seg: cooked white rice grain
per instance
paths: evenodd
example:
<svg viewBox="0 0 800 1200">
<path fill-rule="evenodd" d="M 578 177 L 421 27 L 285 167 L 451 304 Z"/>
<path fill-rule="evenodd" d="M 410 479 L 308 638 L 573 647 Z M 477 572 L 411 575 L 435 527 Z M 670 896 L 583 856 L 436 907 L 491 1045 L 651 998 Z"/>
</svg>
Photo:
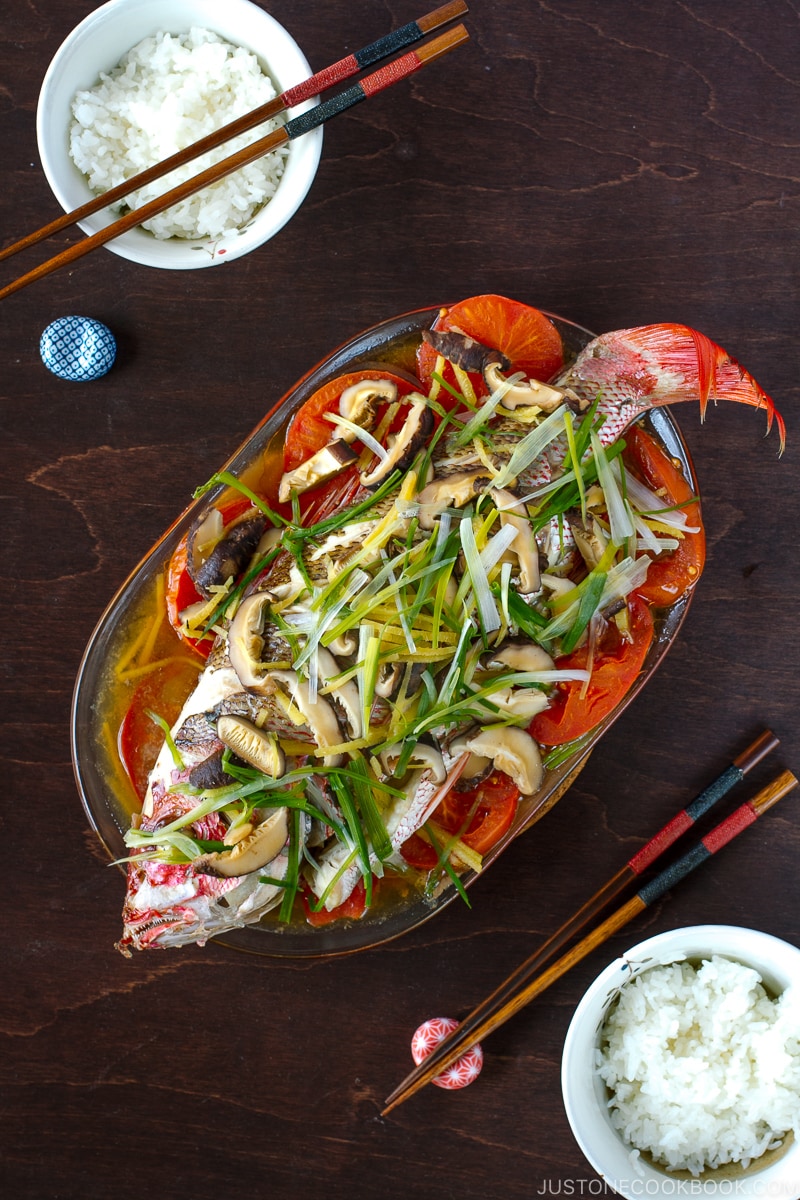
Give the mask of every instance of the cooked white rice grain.
<svg viewBox="0 0 800 1200">
<path fill-rule="evenodd" d="M 767 994 L 755 969 L 715 956 L 695 967 L 685 961 L 648 970 L 623 987 L 603 1027 L 598 1055 L 598 1072 L 610 1091 L 609 1109 L 613 1125 L 632 1148 L 650 1153 L 653 1161 L 673 1170 L 684 1169 L 694 1174 L 732 1162 L 744 1167 L 777 1144 L 790 1129 L 800 1138 L 800 1007 L 795 989 L 788 989 L 775 1000 Z"/>
<path fill-rule="evenodd" d="M 276 90 L 251 51 L 229 44 L 211 31 L 195 28 L 185 35 L 157 34 L 141 41 L 92 89 L 75 94 L 69 153 L 95 193 L 103 193 L 273 98 Z M 285 147 L 228 176 L 142 224 L 158 238 L 218 238 L 244 226 L 274 194 L 283 173 L 287 151 Z M 115 206 L 118 212 L 136 208 L 276 128 L 282 123 L 273 119 L 132 194 Z"/>
</svg>

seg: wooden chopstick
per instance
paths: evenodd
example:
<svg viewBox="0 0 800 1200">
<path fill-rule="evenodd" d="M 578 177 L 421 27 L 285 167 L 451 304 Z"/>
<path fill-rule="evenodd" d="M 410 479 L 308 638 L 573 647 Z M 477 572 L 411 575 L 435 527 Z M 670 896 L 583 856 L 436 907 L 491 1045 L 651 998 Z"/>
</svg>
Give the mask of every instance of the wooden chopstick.
<svg viewBox="0 0 800 1200">
<path fill-rule="evenodd" d="M 403 26 L 363 48 L 314 74 L 306 80 L 288 89 L 267 103 L 245 114 L 203 138 L 76 208 L 0 250 L 1 261 L 88 217 L 200 156 L 247 132 L 277 115 L 324 92 L 387 57 L 420 41 L 423 37 L 467 12 L 469 6 L 462 0 L 451 1 L 418 19 Z"/>
<path fill-rule="evenodd" d="M 673 887 L 687 875 L 747 828 L 798 784 L 797 778 L 788 770 L 783 772 L 752 799 L 741 805 L 681 857 L 643 886 L 627 901 L 546 969 L 521 988 L 508 994 L 501 988 L 502 1000 L 490 1008 L 485 1001 L 417 1067 L 410 1073 L 385 1101 L 383 1116 L 409 1098 L 449 1066 L 472 1046 L 498 1028 L 590 953 Z"/>
<path fill-rule="evenodd" d="M 476 1027 L 485 1015 L 500 1008 L 520 987 L 546 966 L 590 921 L 594 919 L 640 875 L 737 784 L 742 781 L 747 773 L 780 743 L 772 731 L 766 730 L 732 761 L 728 767 L 659 831 L 577 911 L 483 1001 L 472 1011 L 458 1029 L 468 1036 L 470 1027 Z"/>
<path fill-rule="evenodd" d="M 196 192 L 325 123 L 359 102 L 368 99 L 453 50 L 470 38 L 466 28 L 460 24 L 417 48 L 390 62 L 330 99 L 287 121 L 285 125 L 194 176 L 53 257 L 0 289 L 1 300 L 33 282 L 73 262 Z M 262 115 L 243 127 L 239 122 L 249 122 L 249 117 L 241 118 L 153 168 L 53 222 L 0 252 L 0 258 L 7 257 L 123 197 L 141 183 L 148 182 L 201 153 L 225 143 L 232 136 L 267 118 Z M 410 37 L 404 30 L 422 29 L 423 24 L 445 12 L 450 20 L 454 9 L 466 8 L 458 0 L 395 33 Z M 295 104 L 299 94 L 312 80 L 287 93 Z M 346 58 L 327 70 L 336 74 L 341 66 L 351 62 Z M 369 47 L 351 58 L 360 70 L 359 58 L 374 47 Z M 311 78 L 319 89 L 324 71 Z M 372 45 L 388 45 L 394 34 Z"/>
</svg>

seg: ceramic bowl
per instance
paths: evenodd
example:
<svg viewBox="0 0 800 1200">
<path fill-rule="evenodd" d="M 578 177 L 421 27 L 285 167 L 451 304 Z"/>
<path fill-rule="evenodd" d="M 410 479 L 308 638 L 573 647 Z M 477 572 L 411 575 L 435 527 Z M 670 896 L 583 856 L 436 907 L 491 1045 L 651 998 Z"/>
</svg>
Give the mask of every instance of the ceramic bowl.
<svg viewBox="0 0 800 1200">
<path fill-rule="evenodd" d="M 789 1133 L 777 1150 L 769 1151 L 745 1169 L 732 1164 L 709 1170 L 694 1179 L 687 1173 L 670 1173 L 651 1164 L 643 1157 L 631 1158 L 631 1149 L 610 1123 L 607 1088 L 595 1070 L 595 1056 L 604 1020 L 622 988 L 641 973 L 653 967 L 684 960 L 699 961 L 717 954 L 758 970 L 767 991 L 776 996 L 791 985 L 800 986 L 800 949 L 766 933 L 734 926 L 702 925 L 672 930 L 653 937 L 633 947 L 606 968 L 589 988 L 574 1013 L 565 1041 L 562 1064 L 562 1092 L 568 1120 L 583 1154 L 609 1187 L 624 1197 L 689 1195 L 790 1196 L 800 1195 L 800 1147 Z"/>
<path fill-rule="evenodd" d="M 246 0 L 137 0 L 111 0 L 84 19 L 60 46 L 45 75 L 37 109 L 37 136 L 43 171 L 60 205 L 69 212 L 93 197 L 87 182 L 68 153 L 72 98 L 79 90 L 91 88 L 99 81 L 100 74 L 114 68 L 128 50 L 146 37 L 162 31 L 175 34 L 188 32 L 193 27 L 212 30 L 225 40 L 253 51 L 279 93 L 311 76 L 310 66 L 294 39 L 272 16 Z M 322 131 L 318 129 L 290 142 L 285 169 L 275 194 L 243 229 L 219 239 L 157 238 L 139 226 L 106 244 L 115 254 L 144 265 L 172 269 L 189 269 L 210 266 L 237 258 L 259 247 L 280 231 L 301 205 L 313 181 L 320 160 Z M 88 235 L 107 226 L 118 214 L 104 210 L 80 222 L 80 226 Z M 307 108 L 310 102 L 293 109 L 293 116 Z"/>
</svg>

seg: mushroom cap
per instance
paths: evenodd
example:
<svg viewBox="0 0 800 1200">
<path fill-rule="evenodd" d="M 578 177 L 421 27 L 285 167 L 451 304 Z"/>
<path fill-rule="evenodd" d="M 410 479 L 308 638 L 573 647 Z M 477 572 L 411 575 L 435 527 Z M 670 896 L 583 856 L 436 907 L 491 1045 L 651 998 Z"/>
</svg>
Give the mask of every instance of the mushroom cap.
<svg viewBox="0 0 800 1200">
<path fill-rule="evenodd" d="M 502 389 L 502 403 L 504 408 L 512 410 L 520 406 L 534 406 L 548 413 L 555 411 L 565 400 L 565 392 L 533 379 L 511 382 L 502 374 L 501 364 L 495 361 L 488 361 L 483 369 L 484 379 L 492 395 Z"/>
<path fill-rule="evenodd" d="M 527 731 L 515 726 L 486 726 L 476 734 L 465 737 L 465 747 L 473 753 L 491 758 L 496 768 L 508 774 L 523 795 L 530 795 L 536 792 L 541 784 L 544 772 L 539 746 Z"/>
<path fill-rule="evenodd" d="M 285 767 L 285 757 L 274 734 L 260 728 L 244 717 L 227 714 L 219 717 L 217 723 L 217 732 L 220 740 L 240 758 L 249 765 L 269 776 L 277 778 L 283 774 Z"/>
<path fill-rule="evenodd" d="M 263 630 L 266 613 L 271 601 L 270 593 L 260 592 L 246 597 L 239 606 L 228 630 L 228 653 L 232 667 L 245 689 L 249 691 L 263 692 L 268 689 L 266 671 L 261 661 L 264 644 Z"/>
<path fill-rule="evenodd" d="M 341 472 L 346 467 L 358 460 L 358 453 L 343 439 L 336 439 L 328 443 L 295 469 L 284 473 L 280 481 L 278 497 L 280 502 L 288 502 L 293 491 L 301 493 Z"/>
<path fill-rule="evenodd" d="M 363 487 L 375 488 L 385 481 L 396 469 L 402 471 L 410 466 L 417 453 L 425 443 L 433 428 L 433 414 L 425 399 L 421 398 L 410 405 L 409 411 L 401 428 L 391 440 L 391 446 L 386 456 L 371 470 L 360 475 L 360 481 Z"/>
<path fill-rule="evenodd" d="M 193 861 L 194 868 L 202 873 L 232 878 L 249 874 L 266 866 L 277 857 L 286 843 L 289 833 L 288 808 L 281 807 L 271 811 L 268 817 L 262 822 L 246 837 L 236 842 L 230 850 L 203 855 Z"/>
<path fill-rule="evenodd" d="M 435 478 L 418 493 L 416 500 L 419 507 L 418 519 L 421 529 L 432 530 L 436 519 L 448 507 L 463 507 L 481 491 L 481 485 L 491 478 L 491 474 L 486 468 L 482 467 L 474 470 L 461 471 Z"/>
<path fill-rule="evenodd" d="M 340 415 L 365 430 L 371 430 L 375 423 L 380 402 L 391 403 L 397 398 L 397 385 L 393 381 L 384 379 L 365 379 L 351 385 L 342 392 L 339 402 L 339 411 Z M 356 436 L 355 432 L 343 426 L 337 426 L 334 438 L 352 442 Z"/>
</svg>

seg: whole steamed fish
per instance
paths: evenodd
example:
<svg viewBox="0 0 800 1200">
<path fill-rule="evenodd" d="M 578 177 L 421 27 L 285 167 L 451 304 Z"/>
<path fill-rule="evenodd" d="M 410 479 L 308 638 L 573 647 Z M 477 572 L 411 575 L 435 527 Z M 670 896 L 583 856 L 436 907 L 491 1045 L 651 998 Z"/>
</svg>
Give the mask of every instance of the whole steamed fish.
<svg viewBox="0 0 800 1200">
<path fill-rule="evenodd" d="M 399 873 L 432 892 L 473 869 L 512 825 L 519 797 L 533 795 L 546 783 L 548 749 L 578 740 L 614 710 L 638 674 L 653 638 L 653 611 L 675 602 L 695 584 L 703 567 L 704 537 L 697 498 L 655 438 L 631 422 L 657 405 L 732 400 L 763 408 L 785 442 L 784 422 L 756 382 L 723 349 L 684 325 L 658 325 L 604 334 L 564 367 L 559 334 L 543 313 L 491 295 L 444 309 L 419 346 L 416 380 L 388 365 L 353 372 L 321 389 L 296 415 L 287 434 L 285 472 L 269 498 L 245 493 L 210 508 L 182 543 L 177 559 L 195 599 L 172 615 L 180 636 L 209 654 L 198 681 L 168 733 L 150 775 L 145 803 L 125 838 L 130 850 L 121 951 L 199 942 L 277 911 L 278 920 L 357 917 L 369 907 L 379 880 Z"/>
</svg>

